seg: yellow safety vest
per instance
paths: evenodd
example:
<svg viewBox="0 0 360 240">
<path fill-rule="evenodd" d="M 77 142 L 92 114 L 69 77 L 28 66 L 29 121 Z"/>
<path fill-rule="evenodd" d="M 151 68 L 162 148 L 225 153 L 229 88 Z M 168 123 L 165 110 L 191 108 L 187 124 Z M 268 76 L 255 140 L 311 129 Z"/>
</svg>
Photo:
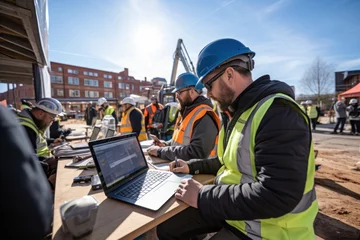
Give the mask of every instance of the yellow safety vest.
<svg viewBox="0 0 360 240">
<path fill-rule="evenodd" d="M 310 119 L 317 118 L 317 116 L 318 114 L 315 106 L 308 106 L 307 109 L 307 115 L 308 115 Z"/>
<path fill-rule="evenodd" d="M 145 119 L 142 113 L 138 108 L 132 107 L 123 113 L 123 116 L 121 122 L 120 133 L 124 134 L 128 133 L 132 133 L 133 131 L 130 120 L 130 113 L 134 110 L 139 111 L 137 112 L 141 113 L 142 118 L 141 123 L 141 130 L 139 135 L 138 138 L 139 141 L 143 141 L 148 139 L 147 136 L 145 128 Z"/>
<path fill-rule="evenodd" d="M 273 102 L 275 98 L 285 99 L 302 113 L 304 118 L 309 126 L 310 131 L 309 119 L 301 110 L 297 103 L 288 96 L 281 94 L 274 94 L 263 99 L 252 107 L 245 111 L 238 119 L 230 135 L 226 149 L 224 149 L 224 126 L 220 132 L 218 151 L 218 158 L 223 165 L 219 170 L 215 180 L 216 184 L 244 184 L 256 182 L 258 173 L 256 169 L 255 154 L 254 150 L 256 134 L 262 119 Z M 315 239 L 313 224 L 318 211 L 318 205 L 314 186 L 315 162 L 313 145 L 312 141 L 308 161 L 307 177 L 302 199 L 298 204 L 291 212 L 276 218 L 248 220 L 227 220 L 226 222 L 240 231 L 252 239 L 260 240 L 261 239 Z"/>
<path fill-rule="evenodd" d="M 299 105 L 300 109 L 305 113 L 306 113 L 306 110 L 304 106 L 303 105 Z"/>
<path fill-rule="evenodd" d="M 18 119 L 19 119 L 21 125 L 31 128 L 36 134 L 37 137 L 36 142 L 36 153 L 38 157 L 48 157 L 52 156 L 50 149 L 49 150 L 47 143 L 45 135 L 44 137 L 44 132 L 39 129 L 36 125 L 31 116 L 26 110 L 22 110 L 18 115 Z"/>
<path fill-rule="evenodd" d="M 220 122 L 219 118 L 215 112 L 214 112 L 210 106 L 204 104 L 200 104 L 200 105 L 191 110 L 191 112 L 183 120 L 180 114 L 176 122 L 174 132 L 172 138 L 172 145 L 175 146 L 190 145 L 194 124 L 197 120 L 201 119 L 205 114 L 210 113 L 212 117 L 216 122 L 218 129 L 220 128 Z M 214 147 L 210 153 L 209 157 L 213 157 L 217 155 L 218 136 L 216 136 Z M 203 141 L 208 141 L 208 139 L 203 139 Z"/>
<path fill-rule="evenodd" d="M 169 106 L 168 115 L 168 121 L 169 123 L 175 121 L 175 118 L 177 113 L 179 109 L 177 107 L 173 106 Z M 167 131 L 168 130 L 174 130 L 174 128 L 175 124 L 171 125 L 173 126 L 168 127 Z"/>
<path fill-rule="evenodd" d="M 109 105 L 108 105 L 104 112 L 104 116 L 109 115 L 113 115 L 111 114 L 115 111 L 113 107 Z"/>
</svg>

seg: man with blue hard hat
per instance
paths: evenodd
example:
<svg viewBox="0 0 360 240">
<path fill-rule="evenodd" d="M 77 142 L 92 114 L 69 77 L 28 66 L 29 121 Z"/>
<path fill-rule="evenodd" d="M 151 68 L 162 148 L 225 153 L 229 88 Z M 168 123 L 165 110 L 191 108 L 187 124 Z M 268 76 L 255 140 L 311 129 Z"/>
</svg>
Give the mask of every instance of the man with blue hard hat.
<svg viewBox="0 0 360 240">
<path fill-rule="evenodd" d="M 176 95 L 177 100 L 180 106 L 179 115 L 175 124 L 172 139 L 166 142 L 154 143 L 158 145 L 148 148 L 148 153 L 151 155 L 157 156 L 164 159 L 173 160 L 177 158 L 188 161 L 188 160 L 196 158 L 204 159 L 210 157 L 214 157 L 217 155 L 218 133 L 220 129 L 220 121 L 213 109 L 210 99 L 206 98 L 199 93 L 200 91 L 195 89 L 198 79 L 193 73 L 183 73 L 178 76 L 175 83 L 175 88 L 173 91 Z"/>
<path fill-rule="evenodd" d="M 179 160 L 176 167 L 174 162 L 170 163 L 170 170 L 174 172 L 210 174 L 217 175 L 213 184 L 204 186 L 193 179 L 183 180 L 176 192 L 175 197 L 192 206 L 158 226 L 157 231 L 159 239 L 189 239 L 197 235 L 216 231 L 215 239 L 315 239 L 313 224 L 318 211 L 314 184 L 315 160 L 309 118 L 294 100 L 294 93 L 290 86 L 282 82 L 270 79 L 270 75 L 264 75 L 253 82 L 251 72 L 254 67 L 254 59 L 255 53 L 239 41 L 232 39 L 221 39 L 210 43 L 200 52 L 197 64 L 198 84 L 203 84 L 208 90 L 207 95 L 217 102 L 223 113 L 223 124 L 219 137 L 217 157 L 205 160 L 195 159 L 187 162 Z"/>
</svg>

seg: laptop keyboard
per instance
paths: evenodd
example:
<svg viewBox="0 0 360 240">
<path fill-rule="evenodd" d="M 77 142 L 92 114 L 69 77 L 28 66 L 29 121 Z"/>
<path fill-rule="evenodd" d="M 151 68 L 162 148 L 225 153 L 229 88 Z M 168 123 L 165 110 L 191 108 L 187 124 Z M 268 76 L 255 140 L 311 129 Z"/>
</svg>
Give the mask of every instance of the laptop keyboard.
<svg viewBox="0 0 360 240">
<path fill-rule="evenodd" d="M 137 200 L 141 198 L 172 175 L 173 174 L 168 172 L 152 171 L 148 171 L 145 176 L 142 177 L 130 185 L 116 193 L 116 195 L 134 200 Z"/>
</svg>

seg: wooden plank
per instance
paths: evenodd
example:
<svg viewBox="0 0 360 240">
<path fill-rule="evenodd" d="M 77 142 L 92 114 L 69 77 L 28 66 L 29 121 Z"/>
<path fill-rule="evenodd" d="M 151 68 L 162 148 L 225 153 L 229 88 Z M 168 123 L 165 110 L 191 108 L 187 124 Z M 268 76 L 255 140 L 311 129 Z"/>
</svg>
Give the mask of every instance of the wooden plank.
<svg viewBox="0 0 360 240">
<path fill-rule="evenodd" d="M 0 39 L 4 40 L 5 41 L 18 46 L 30 51 L 33 51 L 31 46 L 27 39 L 16 37 L 15 36 L 3 33 L 0 34 Z"/>
<path fill-rule="evenodd" d="M 29 84 L 33 84 L 33 78 L 31 77 L 25 76 L 27 77 L 21 76 L 3 76 L 1 73 L 0 75 L 0 83 L 14 83 Z"/>
<path fill-rule="evenodd" d="M 21 55 L 35 60 L 36 59 L 34 53 L 31 51 L 29 51 L 11 43 L 7 42 L 2 42 L 0 45 L 1 47 L 13 52 L 14 52 Z"/>
<path fill-rule="evenodd" d="M 0 49 L 2 54 L 12 58 L 15 60 L 22 60 L 26 61 L 35 62 L 35 60 L 31 58 L 27 57 L 24 56 L 8 50 L 8 49 L 2 47 L 2 45 L 0 45 Z M 1 64 L 3 64 L 2 62 Z"/>
<path fill-rule="evenodd" d="M 9 11 L 11 14 L 14 11 L 18 12 L 25 16 L 30 17 L 32 17 L 32 14 L 30 10 L 16 5 L 7 3 L 2 1 L 0 1 L 0 8 L 4 10 L 5 11 Z"/>
<path fill-rule="evenodd" d="M 0 17 L 0 26 L 1 26 L 6 29 L 26 38 L 27 36 L 25 29 L 20 25 L 10 20 L 3 17 Z"/>
<path fill-rule="evenodd" d="M 31 76 L 33 75 L 32 70 L 32 68 L 24 68 L 20 67 L 8 66 L 0 65 L 0 74 L 2 73 L 7 74 L 11 74 L 26 75 Z"/>
<path fill-rule="evenodd" d="M 10 66 L 15 66 L 20 67 L 31 68 L 32 70 L 32 65 L 33 61 L 25 61 L 16 59 L 12 59 L 7 56 L 8 57 L 0 57 L 0 63 L 1 65 Z"/>
</svg>

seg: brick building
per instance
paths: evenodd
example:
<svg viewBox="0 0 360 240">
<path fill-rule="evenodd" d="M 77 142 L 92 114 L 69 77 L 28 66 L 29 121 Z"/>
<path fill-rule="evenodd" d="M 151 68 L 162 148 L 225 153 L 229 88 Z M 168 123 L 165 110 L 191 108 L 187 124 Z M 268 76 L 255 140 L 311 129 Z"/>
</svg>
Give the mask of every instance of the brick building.
<svg viewBox="0 0 360 240">
<path fill-rule="evenodd" d="M 360 70 L 354 70 L 352 71 L 345 71 L 335 72 L 335 91 L 336 93 L 340 93 L 346 91 L 350 89 L 359 83 L 360 83 Z"/>
<path fill-rule="evenodd" d="M 162 78 L 155 78 L 150 81 L 145 80 L 136 80 L 132 75 L 130 77 L 128 67 L 119 73 L 95 69 L 54 62 L 51 62 L 51 95 L 62 103 L 65 111 L 83 111 L 89 101 L 96 102 L 98 98 L 105 97 L 111 105 L 115 106 L 119 104 L 122 99 L 133 94 L 144 96 L 148 98 L 152 95 L 157 95 L 160 89 L 162 84 L 166 83 L 166 80 Z M 34 98 L 34 90 L 32 85 L 19 85 L 5 93 L 0 93 L 0 100 L 6 99 L 8 103 L 16 104 L 17 107 L 20 106 L 20 99 L 25 98 L 31 99 Z"/>
</svg>

